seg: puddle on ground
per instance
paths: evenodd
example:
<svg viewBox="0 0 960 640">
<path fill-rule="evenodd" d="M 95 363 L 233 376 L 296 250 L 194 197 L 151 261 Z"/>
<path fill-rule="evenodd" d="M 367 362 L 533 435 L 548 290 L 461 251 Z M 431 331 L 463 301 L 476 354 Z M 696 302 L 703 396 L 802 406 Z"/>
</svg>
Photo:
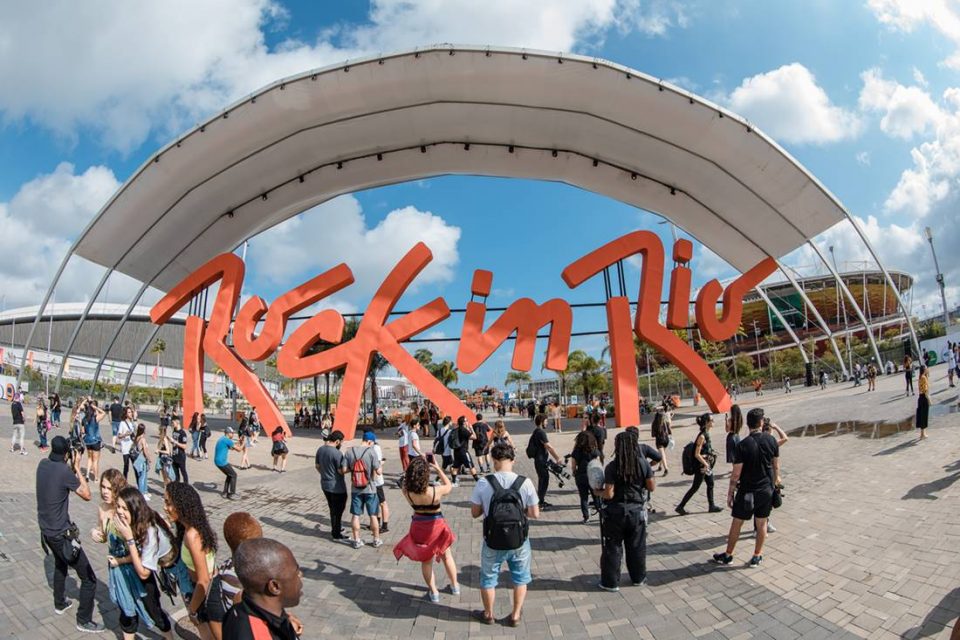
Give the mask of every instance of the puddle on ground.
<svg viewBox="0 0 960 640">
<path fill-rule="evenodd" d="M 912 416 L 900 422 L 873 421 L 838 421 L 808 425 L 787 431 L 787 435 L 791 437 L 825 437 L 842 435 L 854 433 L 860 438 L 871 439 L 879 439 L 884 438 L 914 429 L 914 420 Z"/>
</svg>

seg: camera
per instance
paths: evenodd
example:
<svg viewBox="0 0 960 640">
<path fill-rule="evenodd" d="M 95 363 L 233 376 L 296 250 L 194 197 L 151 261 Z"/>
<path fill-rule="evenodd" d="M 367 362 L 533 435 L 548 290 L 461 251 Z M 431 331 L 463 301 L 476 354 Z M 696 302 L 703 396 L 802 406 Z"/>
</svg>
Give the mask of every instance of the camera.
<svg viewBox="0 0 960 640">
<path fill-rule="evenodd" d="M 565 466 L 551 460 L 547 460 L 547 470 L 557 479 L 559 488 L 563 488 L 565 481 L 572 480 L 571 474 L 567 471 Z"/>
<path fill-rule="evenodd" d="M 69 450 L 66 457 L 68 463 L 73 466 L 75 460 L 80 460 L 85 452 L 85 446 L 81 438 L 76 435 L 71 435 L 69 439 Z"/>
</svg>

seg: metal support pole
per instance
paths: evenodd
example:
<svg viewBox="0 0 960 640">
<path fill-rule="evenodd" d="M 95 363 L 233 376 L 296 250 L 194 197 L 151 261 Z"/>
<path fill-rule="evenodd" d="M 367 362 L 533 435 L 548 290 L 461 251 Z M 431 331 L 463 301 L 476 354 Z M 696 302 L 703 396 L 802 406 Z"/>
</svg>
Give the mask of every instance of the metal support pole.
<svg viewBox="0 0 960 640">
<path fill-rule="evenodd" d="M 945 331 L 949 332 L 950 322 L 949 310 L 945 294 L 945 284 L 944 277 L 940 269 L 934 246 L 932 230 L 928 225 L 925 229 L 925 234 L 929 242 L 934 262 L 936 273 L 936 281 L 938 284 L 942 302 L 944 323 Z"/>
<path fill-rule="evenodd" d="M 754 288 L 760 297 L 764 300 L 770 311 L 777 317 L 799 349 L 802 355 L 804 363 L 809 363 L 809 358 L 802 346 L 802 344 L 795 332 L 789 325 L 780 311 L 771 301 L 761 286 Z"/>
<path fill-rule="evenodd" d="M 136 369 L 147 350 L 159 331 L 162 325 L 156 325 L 148 338 L 144 343 L 133 362 L 132 362 L 127 374 L 120 396 L 121 402 L 123 402 L 127 393 L 129 385 Z"/>
<path fill-rule="evenodd" d="M 87 303 L 76 324 L 65 349 L 63 353 L 62 358 L 55 383 L 55 393 L 59 393 L 61 387 L 62 377 L 65 371 L 66 364 L 81 330 L 95 302 L 109 278 L 113 273 L 115 269 L 107 269 Z"/>
<path fill-rule="evenodd" d="M 94 394 L 96 385 L 104 363 L 109 353 L 110 353 L 127 321 L 138 303 L 149 286 L 151 282 L 144 282 L 125 312 L 111 338 L 106 348 L 102 354 L 95 369 L 91 383 L 90 391 L 90 395 Z"/>
</svg>

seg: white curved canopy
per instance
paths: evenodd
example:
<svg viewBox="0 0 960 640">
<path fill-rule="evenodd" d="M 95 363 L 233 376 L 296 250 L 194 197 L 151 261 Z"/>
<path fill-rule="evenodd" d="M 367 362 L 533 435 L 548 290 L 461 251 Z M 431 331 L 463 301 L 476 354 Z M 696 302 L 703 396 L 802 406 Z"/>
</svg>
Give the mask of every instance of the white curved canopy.
<svg viewBox="0 0 960 640">
<path fill-rule="evenodd" d="M 699 97 L 629 69 L 599 59 L 508 49 L 444 46 L 351 62 L 282 80 L 237 103 L 163 149 L 128 180 L 85 231 L 75 253 L 166 291 L 215 254 L 232 250 L 245 239 L 334 196 L 367 188 L 445 174 L 500 176 L 561 181 L 652 211 L 671 220 L 742 272 L 767 255 L 780 258 L 845 217 L 841 203 L 787 153 L 743 119 Z"/>
</svg>

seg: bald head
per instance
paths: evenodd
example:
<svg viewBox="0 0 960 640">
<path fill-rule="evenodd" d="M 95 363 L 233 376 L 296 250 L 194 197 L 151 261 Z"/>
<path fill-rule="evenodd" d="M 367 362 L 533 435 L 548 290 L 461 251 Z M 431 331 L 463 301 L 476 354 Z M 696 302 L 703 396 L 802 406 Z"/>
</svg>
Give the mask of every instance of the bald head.
<svg viewBox="0 0 960 640">
<path fill-rule="evenodd" d="M 302 581 L 299 567 L 293 554 L 286 546 L 279 542 L 268 538 L 254 538 L 241 543 L 234 553 L 234 568 L 246 594 L 256 600 L 265 599 L 279 601 L 283 607 L 295 607 L 299 602 L 302 590 Z"/>
</svg>

